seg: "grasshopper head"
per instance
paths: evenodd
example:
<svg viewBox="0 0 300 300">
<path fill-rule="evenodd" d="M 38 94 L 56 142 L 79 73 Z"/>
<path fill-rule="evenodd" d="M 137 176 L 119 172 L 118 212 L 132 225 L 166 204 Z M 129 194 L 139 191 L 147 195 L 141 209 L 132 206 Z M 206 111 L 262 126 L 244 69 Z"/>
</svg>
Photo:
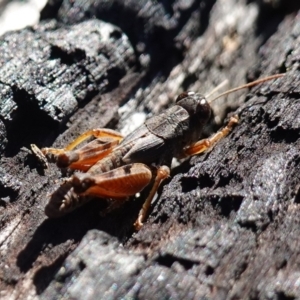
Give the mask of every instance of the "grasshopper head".
<svg viewBox="0 0 300 300">
<path fill-rule="evenodd" d="M 176 100 L 176 104 L 182 107 L 189 113 L 192 123 L 194 123 L 199 126 L 203 127 L 209 120 L 212 113 L 212 111 L 211 107 L 204 96 L 200 94 L 192 92 L 184 92 L 179 95 Z"/>
</svg>

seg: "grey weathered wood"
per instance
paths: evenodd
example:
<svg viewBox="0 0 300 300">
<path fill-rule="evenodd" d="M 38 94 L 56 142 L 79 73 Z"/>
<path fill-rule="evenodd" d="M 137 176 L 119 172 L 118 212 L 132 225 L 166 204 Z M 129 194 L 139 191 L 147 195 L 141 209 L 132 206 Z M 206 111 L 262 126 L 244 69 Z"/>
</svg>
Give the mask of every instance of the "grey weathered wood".
<svg viewBox="0 0 300 300">
<path fill-rule="evenodd" d="M 284 297 L 298 298 L 300 294 L 297 284 L 299 257 L 299 121 L 299 16 L 292 15 L 284 19 L 285 9 L 272 16 L 272 7 L 262 7 L 253 2 L 231 0 L 216 1 L 214 7 L 210 1 L 174 1 L 174 15 L 163 2 L 143 1 L 83 1 L 85 7 L 77 14 L 81 1 L 65 2 L 57 14 L 57 21 L 51 20 L 44 21 L 32 31 L 28 29 L 4 35 L 0 46 L 4 52 L 0 63 L 1 111 L 0 140 L 2 152 L 0 167 L 1 228 L 0 237 L 0 295 L 5 299 L 56 299 L 60 297 L 82 299 L 134 297 L 144 299 L 254 298 L 269 299 Z M 243 92 L 213 103 L 217 125 L 221 125 L 228 111 L 237 108 L 241 121 L 231 134 L 207 154 L 192 158 L 173 170 L 173 177 L 160 190 L 158 199 L 153 203 L 152 212 L 141 231 L 135 234 L 131 228 L 144 198 L 126 203 L 124 207 L 103 218 L 98 215 L 104 203 L 96 201 L 61 219 L 49 220 L 44 216 L 43 209 L 50 193 L 60 185 L 62 174 L 54 165 L 43 171 L 26 148 L 31 143 L 60 147 L 88 128 L 107 126 L 128 131 L 138 114 L 141 118 L 157 113 L 172 104 L 176 95 L 187 88 L 205 93 L 227 78 L 234 87 L 244 82 L 247 76 L 251 79 L 288 70 L 287 77 L 254 88 L 246 99 Z M 59 101 L 68 95 L 76 100 L 77 106 L 70 105 L 62 114 L 54 109 L 53 100 Z M 109 26 L 115 33 L 109 41 L 100 42 L 97 26 Z M 95 15 L 120 27 L 116 29 L 97 20 L 89 21 Z M 39 91 L 46 88 L 45 82 L 51 86 L 49 97 L 43 98 Z M 57 68 L 53 75 L 46 67 L 52 64 Z M 122 30 L 129 36 L 129 42 L 124 41 Z M 61 89 L 63 94 L 57 98 L 53 97 Z"/>
</svg>

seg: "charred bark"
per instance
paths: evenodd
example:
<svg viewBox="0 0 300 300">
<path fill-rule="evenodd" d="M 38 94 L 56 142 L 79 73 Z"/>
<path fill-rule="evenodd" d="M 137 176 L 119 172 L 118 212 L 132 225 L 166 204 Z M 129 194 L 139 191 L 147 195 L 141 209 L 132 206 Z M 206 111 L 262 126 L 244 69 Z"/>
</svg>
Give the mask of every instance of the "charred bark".
<svg viewBox="0 0 300 300">
<path fill-rule="evenodd" d="M 1 37 L 0 80 L 1 97 L 0 108 L 0 213 L 1 221 L 0 244 L 0 293 L 2 299 L 56 299 L 62 297 L 76 299 L 114 299 L 130 297 L 141 299 L 217 299 L 296 299 L 300 297 L 299 281 L 300 153 L 299 50 L 300 18 L 294 1 L 248 1 L 244 0 L 208 1 L 100 1 L 50 1 L 42 13 L 43 19 L 37 27 L 9 33 Z M 286 71 L 286 77 L 253 88 L 248 96 L 240 92 L 214 103 L 215 123 L 208 132 L 221 126 L 228 113 L 240 115 L 240 122 L 230 135 L 205 154 L 191 158 L 172 170 L 172 177 L 160 189 L 150 215 L 141 231 L 135 233 L 132 227 L 145 196 L 129 201 L 121 208 L 104 217 L 99 216 L 104 203 L 96 200 L 60 219 L 47 219 L 43 211 L 51 193 L 59 186 L 65 175 L 52 164 L 44 171 L 29 150 L 30 145 L 61 147 L 89 128 L 108 127 L 120 130 L 126 134 L 145 119 L 172 104 L 177 94 L 184 90 L 195 90 L 205 94 L 226 78 L 233 87 L 250 80 Z"/>
</svg>

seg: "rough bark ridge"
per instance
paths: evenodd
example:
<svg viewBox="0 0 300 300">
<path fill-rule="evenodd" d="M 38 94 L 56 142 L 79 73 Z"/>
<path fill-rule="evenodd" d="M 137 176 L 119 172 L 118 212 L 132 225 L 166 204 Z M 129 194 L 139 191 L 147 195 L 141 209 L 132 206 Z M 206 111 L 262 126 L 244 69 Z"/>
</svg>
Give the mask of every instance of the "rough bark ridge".
<svg viewBox="0 0 300 300">
<path fill-rule="evenodd" d="M 168 1 L 132 0 L 64 1 L 50 1 L 42 13 L 43 19 L 37 27 L 9 33 L 1 37 L 0 80 L 0 221 L 0 299 L 56 299 L 61 297 L 76 299 L 115 299 L 124 298 L 153 299 L 242 299 L 300 299 L 299 277 L 300 273 L 300 207 L 300 120 L 299 83 L 300 16 L 295 1 L 260 1 L 230 0 L 220 1 L 180 0 Z M 227 78 L 233 87 L 248 80 L 280 72 L 287 72 L 286 77 L 255 87 L 245 98 L 245 92 L 237 93 L 214 103 L 215 119 L 214 129 L 221 125 L 228 112 L 240 114 L 240 122 L 231 134 L 206 154 L 194 157 L 173 169 L 171 178 L 160 189 L 149 217 L 141 231 L 133 233 L 132 225 L 142 204 L 143 197 L 126 203 L 122 208 L 104 217 L 99 216 L 103 203 L 97 200 L 61 219 L 51 220 L 44 216 L 43 210 L 50 194 L 59 186 L 65 175 L 53 165 L 44 171 L 27 148 L 31 145 L 61 147 L 86 129 L 107 126 L 127 133 L 149 116 L 158 113 L 173 103 L 175 96 L 183 90 L 195 90 L 205 93 Z"/>
</svg>

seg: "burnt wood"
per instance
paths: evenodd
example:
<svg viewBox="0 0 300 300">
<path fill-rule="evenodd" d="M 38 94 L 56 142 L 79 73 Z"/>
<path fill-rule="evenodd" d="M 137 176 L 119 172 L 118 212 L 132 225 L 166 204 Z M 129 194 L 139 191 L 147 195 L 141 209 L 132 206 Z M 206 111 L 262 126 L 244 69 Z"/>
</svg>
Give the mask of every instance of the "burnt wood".
<svg viewBox="0 0 300 300">
<path fill-rule="evenodd" d="M 1 37 L 0 78 L 1 99 L 0 104 L 0 299 L 56 299 L 62 297 L 76 299 L 116 299 L 130 297 L 140 299 L 270 299 L 296 299 L 300 297 L 299 279 L 300 207 L 300 129 L 299 50 L 300 20 L 296 1 L 248 1 L 244 0 L 202 1 L 138 1 L 78 1 L 49 1 L 42 14 L 42 20 L 36 27 L 8 33 Z M 136 122 L 160 112 L 174 103 L 177 95 L 186 90 L 192 90 L 206 94 L 223 80 L 228 78 L 231 87 L 268 75 L 287 71 L 285 77 L 230 96 L 213 104 L 215 121 L 206 134 L 220 127 L 231 114 L 239 114 L 240 121 L 231 134 L 204 155 L 194 157 L 173 168 L 171 177 L 159 190 L 158 197 L 153 203 L 150 215 L 141 231 L 134 233 L 133 225 L 146 193 L 128 202 L 121 208 L 104 217 L 99 215 L 105 204 L 101 201 L 93 201 L 61 219 L 48 219 L 44 214 L 44 209 L 51 193 L 57 189 L 66 174 L 52 164 L 45 171 L 29 150 L 31 143 L 47 147 L 61 147 L 86 130 L 99 127 L 109 127 L 129 134 Z"/>
</svg>

